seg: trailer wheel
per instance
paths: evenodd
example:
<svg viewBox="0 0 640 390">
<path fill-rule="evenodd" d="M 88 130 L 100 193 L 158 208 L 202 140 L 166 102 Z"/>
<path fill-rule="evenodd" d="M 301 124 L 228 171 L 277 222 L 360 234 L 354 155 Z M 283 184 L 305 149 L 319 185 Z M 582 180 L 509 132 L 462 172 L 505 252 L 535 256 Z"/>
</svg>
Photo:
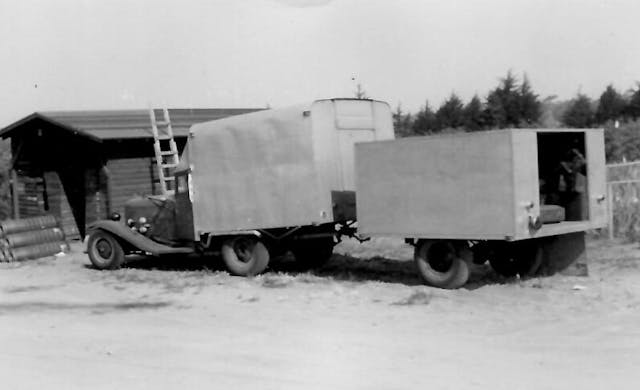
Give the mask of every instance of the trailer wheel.
<svg viewBox="0 0 640 390">
<path fill-rule="evenodd" d="M 464 285 L 467 281 L 469 277 L 469 272 L 467 264 L 458 255 L 454 246 L 450 241 L 442 240 L 419 240 L 415 248 L 414 259 L 420 275 L 426 283 L 432 286 L 441 288 L 452 289 L 458 288 Z"/>
<path fill-rule="evenodd" d="M 291 249 L 297 263 L 301 268 L 310 269 L 321 267 L 331 258 L 335 244 L 333 236 L 325 237 L 299 240 L 292 244 Z"/>
<path fill-rule="evenodd" d="M 269 262 L 270 256 L 266 246 L 255 237 L 239 236 L 241 237 L 235 237 L 224 242 L 221 249 L 221 255 L 227 269 L 231 274 L 239 276 L 252 276 L 263 272 L 266 268 Z"/>
<path fill-rule="evenodd" d="M 493 269 L 500 275 L 507 277 L 512 277 L 518 275 L 522 277 L 535 275 L 540 267 L 542 260 L 542 247 L 534 240 L 528 240 L 524 241 L 519 241 L 511 243 L 503 243 L 498 245 L 493 252 L 489 262 Z"/>
<path fill-rule="evenodd" d="M 89 258 L 93 266 L 101 270 L 112 269 L 116 269 L 120 267 L 124 261 L 124 252 L 122 247 L 116 238 L 111 234 L 103 230 L 95 230 L 90 235 L 87 246 Z"/>
</svg>

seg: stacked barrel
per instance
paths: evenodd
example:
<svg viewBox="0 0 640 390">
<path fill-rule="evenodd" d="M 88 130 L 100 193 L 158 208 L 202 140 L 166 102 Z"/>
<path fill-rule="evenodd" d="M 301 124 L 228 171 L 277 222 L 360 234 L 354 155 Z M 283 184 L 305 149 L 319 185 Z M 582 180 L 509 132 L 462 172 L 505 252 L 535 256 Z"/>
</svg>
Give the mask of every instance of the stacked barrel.
<svg viewBox="0 0 640 390">
<path fill-rule="evenodd" d="M 24 219 L 8 220 L 0 222 L 0 261 L 8 262 L 30 260 L 53 255 L 62 252 L 67 252 L 69 248 L 64 233 L 55 217 L 51 216 L 42 216 Z"/>
</svg>

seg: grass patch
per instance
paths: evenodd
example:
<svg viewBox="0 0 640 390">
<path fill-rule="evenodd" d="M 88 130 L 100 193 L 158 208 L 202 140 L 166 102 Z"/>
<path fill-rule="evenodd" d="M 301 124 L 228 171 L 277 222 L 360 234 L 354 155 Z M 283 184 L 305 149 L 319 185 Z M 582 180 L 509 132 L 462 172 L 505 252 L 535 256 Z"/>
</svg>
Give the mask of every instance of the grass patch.
<svg viewBox="0 0 640 390">
<path fill-rule="evenodd" d="M 284 288 L 289 286 L 293 284 L 294 278 L 291 276 L 283 274 L 267 274 L 260 277 L 261 279 L 261 283 L 262 287 L 271 288 Z"/>
</svg>

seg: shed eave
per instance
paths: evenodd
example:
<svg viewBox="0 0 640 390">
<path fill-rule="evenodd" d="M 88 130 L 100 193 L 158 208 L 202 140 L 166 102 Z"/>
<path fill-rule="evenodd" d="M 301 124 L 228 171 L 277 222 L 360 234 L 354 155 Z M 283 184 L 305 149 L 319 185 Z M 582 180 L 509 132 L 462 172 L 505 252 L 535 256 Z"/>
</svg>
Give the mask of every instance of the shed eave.
<svg viewBox="0 0 640 390">
<path fill-rule="evenodd" d="M 34 113 L 15 122 L 1 129 L 0 130 L 0 138 L 5 139 L 12 136 L 13 133 L 18 130 L 31 121 L 40 120 L 44 121 L 54 126 L 78 136 L 84 137 L 96 142 L 102 143 L 102 139 L 99 138 L 82 130 L 55 120 L 47 116 L 37 112 Z"/>
</svg>

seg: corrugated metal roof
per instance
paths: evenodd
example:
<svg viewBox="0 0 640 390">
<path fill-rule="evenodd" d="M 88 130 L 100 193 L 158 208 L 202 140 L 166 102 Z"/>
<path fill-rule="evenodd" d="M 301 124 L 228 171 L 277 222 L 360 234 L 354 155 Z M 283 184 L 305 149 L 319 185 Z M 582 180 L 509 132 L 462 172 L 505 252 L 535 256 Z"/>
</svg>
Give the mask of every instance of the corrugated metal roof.
<svg viewBox="0 0 640 390">
<path fill-rule="evenodd" d="M 65 111 L 37 112 L 14 123 L 0 130 L 0 136 L 7 137 L 9 132 L 16 130 L 30 121 L 36 119 L 44 120 L 72 131 L 77 131 L 92 138 L 96 138 L 100 140 L 142 138 L 152 138 L 150 117 L 148 110 L 102 110 L 100 111 Z M 230 116 L 248 113 L 260 110 L 261 109 L 219 109 L 208 108 L 204 109 L 168 109 L 175 137 L 187 136 L 190 126 L 197 123 L 224 118 Z M 163 120 L 162 110 L 156 110 L 156 119 Z"/>
</svg>

